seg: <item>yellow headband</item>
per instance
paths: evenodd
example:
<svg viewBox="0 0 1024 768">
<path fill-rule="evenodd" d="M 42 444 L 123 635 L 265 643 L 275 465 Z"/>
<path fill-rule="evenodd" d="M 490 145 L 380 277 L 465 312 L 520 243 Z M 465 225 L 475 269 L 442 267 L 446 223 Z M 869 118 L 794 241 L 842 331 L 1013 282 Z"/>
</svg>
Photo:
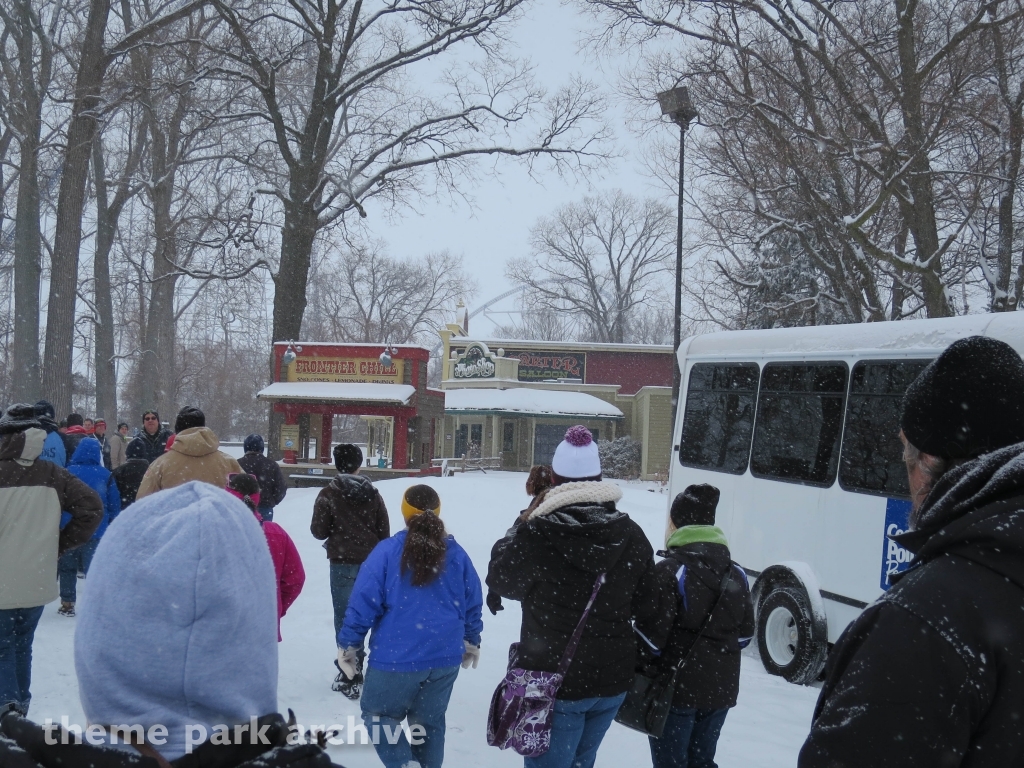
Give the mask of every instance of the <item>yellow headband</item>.
<svg viewBox="0 0 1024 768">
<path fill-rule="evenodd" d="M 436 510 L 421 510 L 409 504 L 407 500 L 403 497 L 401 506 L 401 510 L 404 518 L 407 522 L 412 517 L 427 511 L 433 512 L 437 516 L 439 517 L 441 512 L 440 508 L 440 504 Z"/>
</svg>

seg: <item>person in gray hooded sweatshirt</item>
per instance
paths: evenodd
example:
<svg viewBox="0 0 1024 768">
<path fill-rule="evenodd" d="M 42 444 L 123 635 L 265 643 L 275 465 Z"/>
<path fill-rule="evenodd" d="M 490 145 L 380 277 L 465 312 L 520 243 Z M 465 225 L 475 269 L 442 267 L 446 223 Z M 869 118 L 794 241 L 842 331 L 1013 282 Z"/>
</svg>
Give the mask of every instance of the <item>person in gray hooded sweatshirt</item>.
<svg viewBox="0 0 1024 768">
<path fill-rule="evenodd" d="M 52 768 L 87 765 L 96 768 L 167 765 L 280 768 L 331 768 L 330 759 L 317 744 L 285 744 L 290 728 L 277 711 L 278 660 L 276 576 L 264 535 L 253 514 L 239 499 L 206 483 L 193 481 L 142 499 L 123 511 L 101 540 L 90 569 L 88 590 L 80 597 L 73 657 L 86 721 L 107 728 L 106 745 L 60 745 L 63 733 L 54 727 L 45 743 L 47 729 L 17 716 L 5 716 L 0 724 L 0 765 L 7 766 L 20 745 L 31 757 L 21 754 L 17 766 Z M 255 730 L 235 730 L 256 721 Z M 126 734 L 120 725 L 140 727 Z M 137 762 L 140 753 L 151 759 Z"/>
</svg>

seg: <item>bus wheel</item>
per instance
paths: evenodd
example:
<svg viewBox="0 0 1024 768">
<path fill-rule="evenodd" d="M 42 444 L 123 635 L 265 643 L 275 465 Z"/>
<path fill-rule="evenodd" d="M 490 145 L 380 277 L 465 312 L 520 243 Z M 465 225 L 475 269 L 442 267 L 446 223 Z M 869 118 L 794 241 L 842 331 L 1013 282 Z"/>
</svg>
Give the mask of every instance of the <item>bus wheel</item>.
<svg viewBox="0 0 1024 768">
<path fill-rule="evenodd" d="M 787 584 L 778 584 L 761 600 L 757 616 L 757 632 L 758 648 L 763 665 L 769 673 L 778 675 L 795 684 L 809 684 L 816 680 L 825 662 L 827 651 L 826 638 L 816 636 L 816 629 L 809 601 L 803 589 Z"/>
</svg>

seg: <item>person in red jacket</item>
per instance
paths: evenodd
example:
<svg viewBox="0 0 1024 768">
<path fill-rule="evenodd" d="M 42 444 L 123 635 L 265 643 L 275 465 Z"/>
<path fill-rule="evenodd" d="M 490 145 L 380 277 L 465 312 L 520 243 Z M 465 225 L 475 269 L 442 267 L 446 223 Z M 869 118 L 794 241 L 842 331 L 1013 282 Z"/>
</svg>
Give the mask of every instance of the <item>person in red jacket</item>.
<svg viewBox="0 0 1024 768">
<path fill-rule="evenodd" d="M 260 522 L 269 547 L 277 578 L 278 590 L 278 640 L 282 640 L 280 632 L 280 620 L 297 598 L 303 588 L 305 575 L 300 556 L 290 536 L 278 524 L 263 520 L 258 511 L 260 496 L 260 486 L 255 476 L 242 473 L 234 473 L 229 476 L 226 490 L 246 504 Z"/>
</svg>

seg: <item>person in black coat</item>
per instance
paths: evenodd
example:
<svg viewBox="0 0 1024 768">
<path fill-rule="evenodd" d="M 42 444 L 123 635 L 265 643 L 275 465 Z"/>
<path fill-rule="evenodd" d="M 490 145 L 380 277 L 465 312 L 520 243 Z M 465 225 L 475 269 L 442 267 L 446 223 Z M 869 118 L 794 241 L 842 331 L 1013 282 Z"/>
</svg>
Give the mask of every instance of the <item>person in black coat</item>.
<svg viewBox="0 0 1024 768">
<path fill-rule="evenodd" d="M 540 758 L 525 758 L 526 768 L 588 768 L 593 765 L 601 741 L 633 681 L 636 655 L 633 624 L 659 648 L 666 641 L 675 613 L 674 601 L 664 601 L 664 591 L 658 588 L 652 548 L 640 527 L 615 506 L 623 494 L 616 484 L 601 481 L 601 468 L 596 444 L 584 426 L 571 427 L 551 460 L 554 486 L 545 492 L 539 503 L 525 512 L 506 536 L 493 546 L 486 584 L 502 597 L 522 602 L 522 626 L 516 666 L 532 670 L 555 671 L 601 573 L 605 578 L 559 692 L 553 714 L 550 750 Z"/>
<path fill-rule="evenodd" d="M 171 435 L 170 431 L 162 428 L 159 415 L 156 411 L 150 410 L 143 413 L 143 428 L 132 441 L 142 447 L 141 457 L 151 463 L 164 454 L 166 450 L 166 444 Z"/>
<path fill-rule="evenodd" d="M 279 464 L 275 461 L 264 455 L 264 439 L 258 434 L 250 434 L 244 441 L 243 446 L 245 454 L 238 462 L 243 471 L 256 477 L 260 486 L 260 505 L 258 511 L 264 521 L 272 521 L 274 508 L 283 501 L 287 492 L 286 480 Z"/>
<path fill-rule="evenodd" d="M 905 394 L 901 424 L 913 505 L 909 532 L 893 537 L 915 555 L 910 568 L 848 627 L 833 650 L 809 735 L 799 755 L 799 768 L 967 766 L 983 768 L 1024 764 L 1024 397 L 1024 362 L 1008 344 L 980 336 L 956 341 L 922 372 Z"/>
<path fill-rule="evenodd" d="M 717 742 L 729 709 L 736 705 L 740 674 L 740 652 L 751 640 L 755 630 L 753 606 L 745 573 L 733 563 L 724 533 L 714 525 L 720 490 L 710 485 L 690 485 L 673 500 L 670 512 L 671 526 L 666 550 L 657 553 L 664 558 L 656 567 L 668 591 L 679 604 L 669 643 L 650 665 L 657 670 L 684 661 L 676 678 L 672 706 L 661 738 L 650 737 L 653 768 L 684 768 L 688 766 L 713 766 Z M 722 585 L 728 571 L 724 592 Z"/>
<path fill-rule="evenodd" d="M 150 463 L 145 457 L 146 453 L 145 447 L 141 442 L 133 440 L 126 447 L 126 461 L 111 472 L 120 493 L 122 510 L 136 501 L 138 491 Z"/>
</svg>

